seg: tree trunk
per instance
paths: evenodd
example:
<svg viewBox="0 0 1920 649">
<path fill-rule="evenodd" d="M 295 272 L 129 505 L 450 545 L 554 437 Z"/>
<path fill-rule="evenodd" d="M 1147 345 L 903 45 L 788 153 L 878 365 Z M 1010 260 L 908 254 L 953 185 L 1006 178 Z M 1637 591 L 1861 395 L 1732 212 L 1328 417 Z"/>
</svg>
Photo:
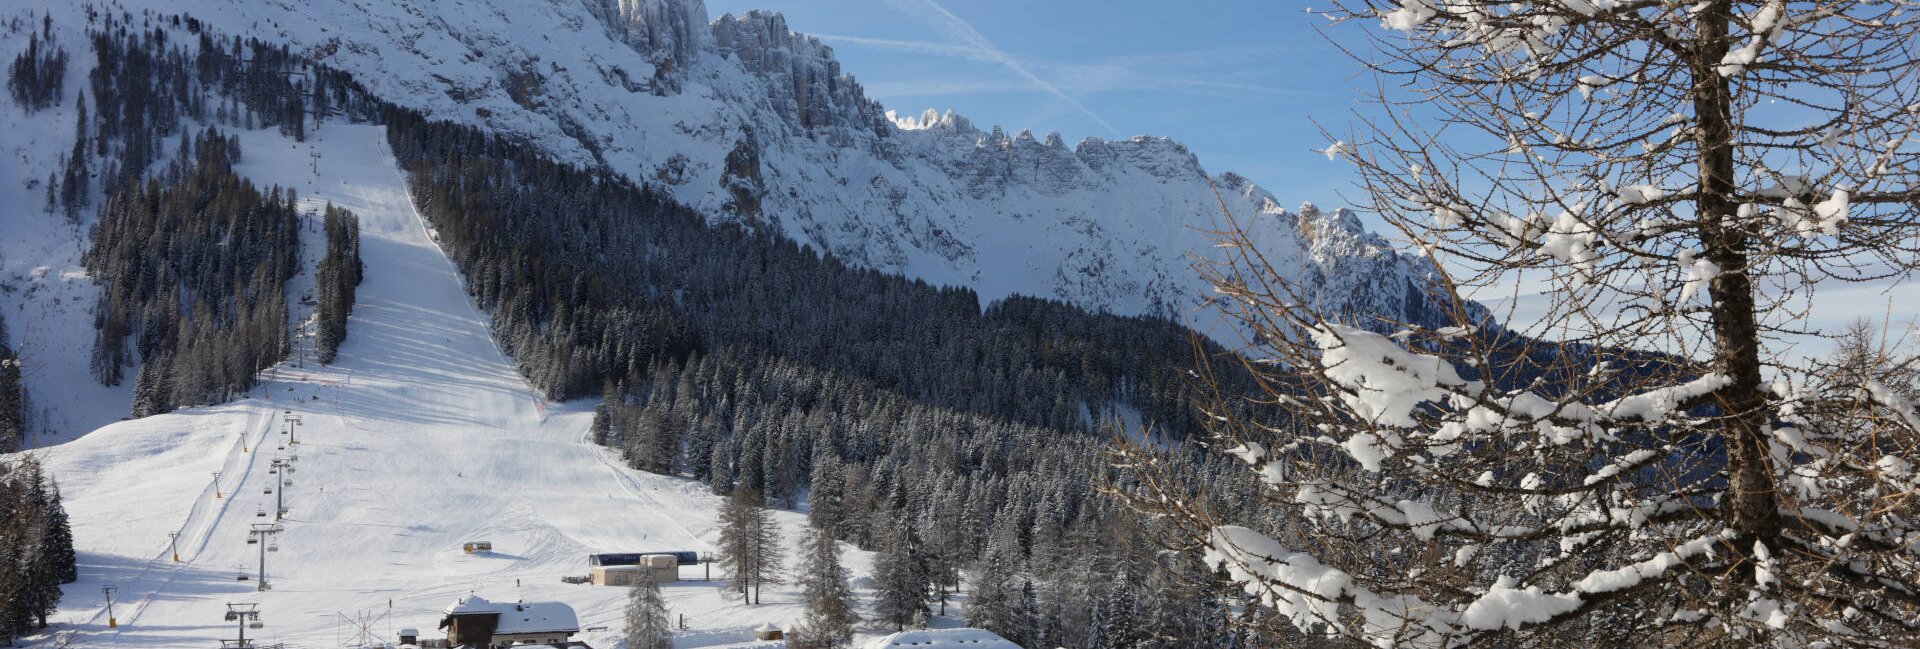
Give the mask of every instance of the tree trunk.
<svg viewBox="0 0 1920 649">
<path fill-rule="evenodd" d="M 1766 401 L 1759 357 L 1759 333 L 1753 283 L 1747 272 L 1748 236 L 1737 226 L 1730 228 L 1724 220 L 1737 213 L 1731 81 L 1716 68 L 1727 52 L 1731 11 L 1729 1 L 1717 0 L 1701 13 L 1693 65 L 1694 84 L 1692 96 L 1699 128 L 1697 133 L 1699 185 L 1696 218 L 1705 259 L 1721 269 L 1709 284 L 1715 368 L 1730 379 L 1729 383 L 1715 393 L 1716 404 L 1722 409 L 1722 441 L 1726 455 L 1727 493 L 1720 506 L 1728 526 L 1740 536 L 1735 545 L 1737 552 L 1749 552 L 1753 541 L 1771 539 L 1778 531 L 1778 500 L 1768 467 L 1768 442 L 1761 431 L 1767 422 Z"/>
</svg>

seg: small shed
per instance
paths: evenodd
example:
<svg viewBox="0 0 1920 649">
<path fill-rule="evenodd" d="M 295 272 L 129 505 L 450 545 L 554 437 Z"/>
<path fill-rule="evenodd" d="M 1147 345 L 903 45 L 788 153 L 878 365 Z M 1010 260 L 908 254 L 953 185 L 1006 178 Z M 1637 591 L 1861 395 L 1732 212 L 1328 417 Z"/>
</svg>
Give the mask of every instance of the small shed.
<svg viewBox="0 0 1920 649">
<path fill-rule="evenodd" d="M 463 544 L 463 551 L 468 554 L 483 553 L 491 553 L 494 547 L 490 541 L 470 541 Z"/>
<path fill-rule="evenodd" d="M 398 633 L 398 642 L 402 645 L 418 645 L 419 637 L 419 632 L 417 628 L 403 628 Z"/>
<path fill-rule="evenodd" d="M 754 635 L 756 640 L 763 641 L 784 640 L 784 633 L 782 629 L 769 623 L 761 625 L 754 630 Z"/>
</svg>

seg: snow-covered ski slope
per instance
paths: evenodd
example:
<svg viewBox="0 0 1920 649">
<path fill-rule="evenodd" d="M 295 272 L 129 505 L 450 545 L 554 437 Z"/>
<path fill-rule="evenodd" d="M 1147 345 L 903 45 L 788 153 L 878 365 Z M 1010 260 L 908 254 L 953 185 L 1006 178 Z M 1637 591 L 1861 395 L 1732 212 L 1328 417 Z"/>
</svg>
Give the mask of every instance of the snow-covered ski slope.
<svg viewBox="0 0 1920 649">
<path fill-rule="evenodd" d="M 82 580 L 67 589 L 57 623 L 73 623 L 87 646 L 208 647 L 235 633 L 222 618 L 228 602 L 259 602 L 262 641 L 331 648 L 357 631 L 339 616 L 391 612 L 378 631 L 435 627 L 440 609 L 468 591 L 496 600 L 560 600 L 577 608 L 583 627 L 609 627 L 584 638 L 598 647 L 613 647 L 627 590 L 561 583 L 562 575 L 586 575 L 589 551 L 711 550 L 718 499 L 693 482 L 632 471 L 584 438 L 591 416 L 588 404 L 548 404 L 527 387 L 496 348 L 455 271 L 414 211 L 379 127 L 327 125 L 304 145 L 264 132 L 243 134 L 243 173 L 259 182 L 295 187 L 307 209 L 330 201 L 360 214 L 365 275 L 344 344 L 333 367 L 283 365 L 248 398 L 229 404 L 122 422 L 43 451 L 65 494 L 79 548 Z M 795 592 L 776 588 L 761 607 L 724 600 L 714 583 L 692 581 L 665 587 L 670 606 L 694 627 L 682 646 L 719 646 L 751 640 L 750 629 L 764 622 L 784 624 L 798 615 Z M 268 592 L 235 577 L 255 571 L 261 546 L 246 544 L 250 524 L 273 521 L 272 458 L 295 459 L 278 552 L 267 553 Z M 284 412 L 301 417 L 297 444 L 282 450 Z M 114 586 L 118 629 L 108 629 L 101 586 Z M 492 555 L 466 555 L 462 541 L 492 541 Z M 796 545 L 803 517 L 781 512 Z M 850 565 L 863 575 L 869 562 L 862 552 L 849 552 Z M 179 564 L 171 561 L 168 533 L 178 531 Z"/>
</svg>

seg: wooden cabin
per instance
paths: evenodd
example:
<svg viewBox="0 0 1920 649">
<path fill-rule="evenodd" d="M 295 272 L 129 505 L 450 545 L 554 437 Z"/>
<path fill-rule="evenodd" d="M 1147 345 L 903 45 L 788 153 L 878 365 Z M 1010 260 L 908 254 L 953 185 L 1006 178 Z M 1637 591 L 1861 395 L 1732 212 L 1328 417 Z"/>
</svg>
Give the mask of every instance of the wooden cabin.
<svg viewBox="0 0 1920 649">
<path fill-rule="evenodd" d="M 468 595 L 446 608 L 446 617 L 440 622 L 440 628 L 446 629 L 448 645 L 489 649 L 499 649 L 518 644 L 540 644 L 552 646 L 569 646 L 571 636 L 580 632 L 576 614 L 570 606 L 560 602 L 529 602 L 495 603 L 476 595 Z"/>
</svg>

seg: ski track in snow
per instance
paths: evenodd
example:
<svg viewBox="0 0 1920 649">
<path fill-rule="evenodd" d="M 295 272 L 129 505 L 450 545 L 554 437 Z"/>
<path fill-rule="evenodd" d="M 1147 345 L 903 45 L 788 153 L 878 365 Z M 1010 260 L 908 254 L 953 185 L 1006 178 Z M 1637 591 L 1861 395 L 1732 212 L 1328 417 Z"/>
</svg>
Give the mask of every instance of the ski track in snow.
<svg viewBox="0 0 1920 649">
<path fill-rule="evenodd" d="M 282 364 L 244 400 L 114 424 L 42 453 L 62 484 L 73 522 L 83 578 L 68 588 L 55 622 L 72 625 L 87 645 L 122 647 L 209 646 L 235 632 L 222 618 L 226 602 L 258 602 L 265 627 L 248 635 L 295 646 L 335 646 L 354 635 L 339 615 L 392 611 L 377 629 L 386 642 L 398 628 L 434 629 L 443 607 L 469 591 L 497 600 L 560 600 L 576 607 L 583 627 L 609 627 L 577 638 L 608 648 L 620 629 L 626 589 L 561 584 L 560 576 L 586 574 L 585 554 L 597 551 L 710 550 L 718 535 L 713 520 L 720 499 L 692 481 L 632 471 L 586 440 L 590 403 L 548 404 L 517 374 L 491 338 L 485 317 L 470 302 L 457 273 L 414 210 L 379 127 L 329 124 L 301 145 L 266 131 L 242 132 L 242 173 L 257 181 L 295 188 L 312 222 L 328 200 L 361 216 L 365 277 L 335 366 Z M 689 616 L 689 645 L 720 646 L 752 642 L 747 630 L 766 621 L 786 625 L 798 617 L 797 591 L 775 586 L 761 607 L 723 599 L 717 583 L 690 581 L 664 587 L 672 611 Z M 268 464 L 275 457 L 297 456 L 277 552 L 267 553 L 268 592 L 235 575 L 256 570 L 260 546 L 245 544 L 249 524 L 273 520 Z M 283 411 L 302 417 L 296 444 L 284 449 Z M 116 629 L 107 628 L 101 586 L 115 586 Z M 803 516 L 780 511 L 790 544 L 797 546 Z M 468 540 L 492 540 L 493 555 L 465 555 L 459 545 Z M 323 248 L 315 222 L 302 243 L 310 258 Z M 867 553 L 851 551 L 847 562 L 857 575 L 869 571 Z M 182 563 L 171 562 L 167 533 L 177 530 Z M 309 269 L 289 287 L 295 298 L 312 283 Z M 698 580 L 702 568 L 685 567 L 683 575 Z"/>
</svg>

